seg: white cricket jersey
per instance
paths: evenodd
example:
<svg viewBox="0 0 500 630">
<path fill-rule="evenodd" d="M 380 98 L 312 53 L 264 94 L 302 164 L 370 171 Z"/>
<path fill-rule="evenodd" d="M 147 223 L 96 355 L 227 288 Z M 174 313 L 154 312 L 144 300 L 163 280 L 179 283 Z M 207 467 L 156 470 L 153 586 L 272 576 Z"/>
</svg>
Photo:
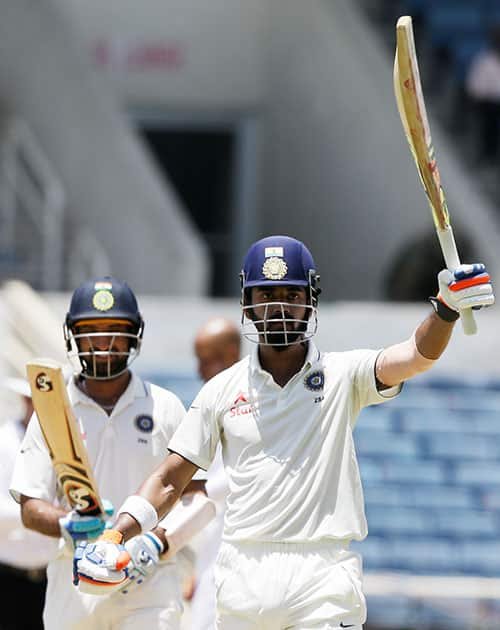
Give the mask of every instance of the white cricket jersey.
<svg viewBox="0 0 500 630">
<path fill-rule="evenodd" d="M 169 445 L 169 449 L 180 454 L 203 469 L 208 469 L 220 439 L 229 486 L 223 538 L 230 541 L 250 541 L 298 542 L 325 539 L 363 539 L 367 533 L 363 494 L 352 434 L 358 415 L 363 407 L 387 400 L 387 391 L 383 397 L 376 389 L 375 362 L 380 350 L 359 350 L 321 354 L 310 341 L 304 367 L 282 388 L 260 365 L 257 346 L 252 354 L 213 378 L 202 388 Z"/>
<path fill-rule="evenodd" d="M 115 509 L 119 508 L 127 496 L 135 492 L 142 483 L 168 455 L 167 444 L 186 412 L 180 400 L 172 393 L 142 380 L 133 373 L 130 383 L 116 404 L 110 416 L 94 401 L 83 393 L 72 379 L 68 386 L 69 399 L 78 420 L 101 497 L 111 501 Z M 11 484 L 11 493 L 17 500 L 21 494 L 51 502 L 60 497 L 57 491 L 55 474 L 37 418 L 33 416 L 18 454 Z"/>
</svg>

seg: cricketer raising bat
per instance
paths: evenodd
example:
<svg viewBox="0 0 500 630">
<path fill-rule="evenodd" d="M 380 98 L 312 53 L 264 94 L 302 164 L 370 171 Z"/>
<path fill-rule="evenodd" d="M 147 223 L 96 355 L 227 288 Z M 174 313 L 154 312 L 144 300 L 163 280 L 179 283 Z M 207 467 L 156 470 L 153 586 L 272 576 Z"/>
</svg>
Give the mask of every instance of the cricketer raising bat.
<svg viewBox="0 0 500 630">
<path fill-rule="evenodd" d="M 60 486 L 72 509 L 85 516 L 105 516 L 105 511 L 101 501 L 77 420 L 73 412 L 68 396 L 61 366 L 56 361 L 49 359 L 32 360 L 26 364 L 27 375 L 31 389 L 33 403 Z"/>
<path fill-rule="evenodd" d="M 413 33 L 411 16 L 403 16 L 398 19 L 396 31 L 397 41 L 394 69 L 394 86 L 397 104 L 405 134 L 430 205 L 438 238 L 447 268 L 452 271 L 459 267 L 460 263 L 444 193 L 441 183 L 433 146 L 421 85 Z M 463 329 L 466 334 L 476 334 L 477 328 L 471 309 L 460 310 Z"/>
</svg>

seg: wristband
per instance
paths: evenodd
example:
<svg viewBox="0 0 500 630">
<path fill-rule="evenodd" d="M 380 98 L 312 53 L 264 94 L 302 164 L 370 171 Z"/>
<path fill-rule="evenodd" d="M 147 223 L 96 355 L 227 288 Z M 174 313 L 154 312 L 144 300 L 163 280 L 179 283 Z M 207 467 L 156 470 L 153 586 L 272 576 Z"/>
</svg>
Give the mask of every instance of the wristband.
<svg viewBox="0 0 500 630">
<path fill-rule="evenodd" d="M 145 498 L 139 495 L 130 495 L 125 501 L 117 513 L 127 513 L 137 521 L 141 528 L 141 532 L 147 532 L 155 528 L 158 522 L 158 515 L 153 505 Z"/>
<path fill-rule="evenodd" d="M 455 322 L 460 316 L 459 312 L 456 311 L 447 306 L 443 301 L 436 297 L 429 297 L 429 300 L 435 312 L 439 318 L 447 322 Z"/>
</svg>

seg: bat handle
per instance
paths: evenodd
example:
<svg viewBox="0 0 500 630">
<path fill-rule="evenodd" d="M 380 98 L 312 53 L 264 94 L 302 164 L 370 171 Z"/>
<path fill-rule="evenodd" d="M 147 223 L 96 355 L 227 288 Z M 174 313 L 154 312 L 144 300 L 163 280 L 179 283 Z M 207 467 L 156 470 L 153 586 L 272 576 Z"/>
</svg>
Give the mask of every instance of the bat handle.
<svg viewBox="0 0 500 630">
<path fill-rule="evenodd" d="M 454 271 L 460 264 L 460 261 L 451 225 L 446 228 L 437 230 L 438 237 L 442 251 L 446 266 L 450 271 Z M 460 310 L 460 317 L 463 330 L 466 335 L 472 335 L 477 333 L 477 324 L 475 320 L 473 312 L 471 308 L 469 308 Z"/>
<path fill-rule="evenodd" d="M 469 309 L 464 309 L 460 311 L 460 316 L 464 333 L 467 335 L 472 335 L 477 333 L 477 324 L 474 317 L 472 308 L 467 308 Z"/>
</svg>

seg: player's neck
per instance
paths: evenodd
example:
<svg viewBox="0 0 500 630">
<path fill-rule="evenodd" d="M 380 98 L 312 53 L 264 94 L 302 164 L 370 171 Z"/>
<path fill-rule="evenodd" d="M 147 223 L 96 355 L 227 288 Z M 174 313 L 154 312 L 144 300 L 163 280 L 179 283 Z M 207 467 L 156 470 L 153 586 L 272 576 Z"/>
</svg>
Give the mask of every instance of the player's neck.
<svg viewBox="0 0 500 630">
<path fill-rule="evenodd" d="M 278 350 L 270 346 L 259 346 L 259 358 L 262 369 L 270 373 L 276 383 L 283 388 L 288 382 L 303 366 L 307 353 L 308 343 L 301 343 L 288 346 L 285 350 Z"/>
<path fill-rule="evenodd" d="M 80 390 L 95 401 L 98 405 L 102 407 L 107 414 L 110 415 L 116 403 L 128 386 L 131 378 L 131 372 L 127 371 L 113 379 L 100 380 L 94 379 L 90 379 L 79 377 L 76 382 Z"/>
</svg>

